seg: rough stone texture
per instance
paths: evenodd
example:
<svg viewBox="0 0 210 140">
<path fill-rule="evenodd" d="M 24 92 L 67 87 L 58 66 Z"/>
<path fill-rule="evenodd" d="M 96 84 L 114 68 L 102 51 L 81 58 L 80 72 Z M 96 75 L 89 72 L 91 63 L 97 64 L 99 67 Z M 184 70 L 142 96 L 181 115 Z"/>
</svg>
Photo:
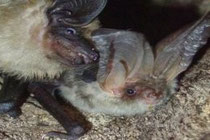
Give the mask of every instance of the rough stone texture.
<svg viewBox="0 0 210 140">
<path fill-rule="evenodd" d="M 208 49 L 202 53 L 205 53 L 202 58 L 191 66 L 183 75 L 183 76 L 179 82 L 179 90 L 167 104 L 161 108 L 153 112 L 149 112 L 145 114 L 132 117 L 115 117 L 99 114 L 86 114 L 89 121 L 93 122 L 93 127 L 81 140 L 157 140 L 210 140 L 210 49 Z M 63 129 L 52 116 L 40 107 L 38 103 L 34 102 L 31 97 L 26 104 L 22 107 L 23 113 L 18 119 L 13 119 L 5 115 L 0 116 L 0 139 L 5 140 L 37 140 L 41 139 L 44 133 L 54 130 L 59 131 L 63 131 Z M 200 1 L 204 7 L 208 7 L 210 0 Z"/>
</svg>

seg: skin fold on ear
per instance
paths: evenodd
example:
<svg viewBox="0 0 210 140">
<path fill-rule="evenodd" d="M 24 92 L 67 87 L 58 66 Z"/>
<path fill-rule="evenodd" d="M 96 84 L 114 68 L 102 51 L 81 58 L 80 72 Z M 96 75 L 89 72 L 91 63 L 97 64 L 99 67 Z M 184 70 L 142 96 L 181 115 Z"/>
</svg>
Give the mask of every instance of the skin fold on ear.
<svg viewBox="0 0 210 140">
<path fill-rule="evenodd" d="M 199 20 L 193 25 L 187 29 L 181 32 L 175 33 L 174 36 L 170 36 L 169 39 L 164 40 L 169 42 L 160 42 L 156 48 L 157 52 L 155 62 L 154 71 L 154 75 L 158 77 L 164 77 L 169 81 L 173 80 L 178 75 L 182 72 L 186 70 L 191 63 L 194 56 L 199 49 L 207 43 L 207 40 L 210 36 L 210 11 L 206 14 Z"/>
<path fill-rule="evenodd" d="M 128 79 L 132 80 L 136 79 L 137 80 L 139 76 L 143 76 L 144 77 L 148 74 L 152 73 L 153 64 L 154 62 L 154 58 L 153 53 L 151 47 L 142 34 L 126 31 L 117 30 L 111 29 L 99 29 L 93 33 L 93 38 L 92 38 L 100 53 L 99 72 L 98 81 L 102 81 L 102 85 L 107 89 L 106 87 L 112 87 L 114 88 L 119 87 L 125 84 L 124 82 Z M 102 69 L 105 65 L 106 69 Z M 103 75 L 102 78 L 99 76 Z"/>
<path fill-rule="evenodd" d="M 84 26 L 88 24 L 99 15 L 106 5 L 107 1 L 108 0 L 55 0 L 55 1 L 52 7 L 48 10 L 48 14 L 61 15 L 65 17 L 62 21 L 65 24 L 73 26 Z"/>
</svg>

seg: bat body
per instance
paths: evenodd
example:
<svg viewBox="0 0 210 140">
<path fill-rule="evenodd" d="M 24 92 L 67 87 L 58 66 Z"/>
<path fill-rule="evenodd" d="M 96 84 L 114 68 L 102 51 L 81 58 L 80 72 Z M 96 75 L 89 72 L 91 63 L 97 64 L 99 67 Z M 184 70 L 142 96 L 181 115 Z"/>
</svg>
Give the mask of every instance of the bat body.
<svg viewBox="0 0 210 140">
<path fill-rule="evenodd" d="M 97 1 L 93 0 L 81 0 L 83 1 L 71 0 L 8 0 L 0 1 L 0 72 L 13 78 L 7 78 L 11 79 L 15 78 L 23 81 L 19 84 L 22 90 L 21 83 L 31 81 L 49 81 L 60 76 L 59 75 L 66 70 L 70 70 L 75 68 L 80 69 L 86 67 L 90 64 L 97 62 L 99 57 L 98 53 L 95 49 L 90 39 L 90 34 L 100 26 L 96 17 L 102 11 L 106 4 L 106 0 L 101 0 Z M 0 104 L 8 101 L 15 100 L 19 96 L 18 92 L 13 94 L 2 92 L 0 98 Z M 18 88 L 11 82 L 3 84 L 4 88 L 8 87 L 9 88 L 14 87 L 14 90 Z M 19 94 L 23 94 L 21 90 Z M 13 91 L 11 90 L 3 90 L 6 91 Z"/>
<path fill-rule="evenodd" d="M 65 99 L 81 110 L 89 112 L 97 112 L 115 115 L 131 115 L 144 113 L 152 108 L 162 104 L 164 102 L 175 92 L 176 82 L 176 78 L 181 72 L 185 71 L 190 64 L 195 54 L 207 41 L 208 37 L 210 37 L 210 15 L 209 13 L 187 29 L 178 32 L 165 39 L 156 46 L 154 53 L 151 47 L 142 34 L 133 32 L 108 29 L 99 29 L 92 35 L 92 39 L 100 53 L 100 58 L 96 75 L 96 81 L 88 83 L 80 79 L 79 76 L 72 75 L 70 71 L 63 75 L 63 83 L 60 88 L 61 94 Z"/>
<path fill-rule="evenodd" d="M 15 75 L 21 78 L 30 79 L 34 79 L 53 78 L 57 76 L 66 69 L 93 63 L 98 60 L 98 54 L 94 49 L 94 47 L 89 40 L 89 35 L 91 32 L 99 27 L 98 22 L 93 19 L 101 12 L 105 5 L 106 1 L 81 1 L 71 0 L 67 1 L 63 0 L 57 1 L 59 0 L 8 0 L 6 1 L 1 1 L 0 6 L 0 70 L 11 75 Z"/>
<path fill-rule="evenodd" d="M 59 77 L 61 73 L 67 70 L 80 69 L 87 67 L 91 64 L 98 62 L 99 55 L 92 42 L 90 34 L 95 30 L 99 28 L 99 23 L 96 18 L 106 5 L 106 0 L 0 0 L 0 73 L 4 80 L 0 94 L 0 114 L 7 113 L 16 118 L 21 112 L 20 108 L 31 92 L 27 90 L 29 82 L 48 82 Z M 57 106 L 56 101 L 51 94 L 39 94 L 38 92 L 34 95 L 41 104 L 44 99 L 44 107 L 54 112 L 53 116 L 57 119 L 62 120 L 63 124 L 69 135 L 77 136 L 83 134 L 83 131 L 79 131 L 80 133 L 75 134 L 74 128 L 80 125 L 73 123 L 63 110 L 63 113 L 61 107 Z M 52 110 L 52 106 L 48 107 L 49 103 L 55 105 Z M 57 109 L 58 112 L 54 111 Z"/>
</svg>

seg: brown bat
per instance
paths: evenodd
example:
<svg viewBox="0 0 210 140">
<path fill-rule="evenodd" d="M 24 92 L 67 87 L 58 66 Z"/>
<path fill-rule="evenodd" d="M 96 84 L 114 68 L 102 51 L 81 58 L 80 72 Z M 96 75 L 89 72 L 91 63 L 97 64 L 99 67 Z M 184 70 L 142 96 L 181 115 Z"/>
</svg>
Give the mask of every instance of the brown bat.
<svg viewBox="0 0 210 140">
<path fill-rule="evenodd" d="M 103 29 L 97 30 L 91 37 L 90 34 L 97 28 L 90 28 L 93 23 L 92 20 L 96 13 L 103 9 L 104 5 L 104 1 L 97 1 L 89 0 L 87 5 L 83 5 L 87 0 L 79 4 L 80 0 L 57 0 L 44 12 L 48 21 L 47 28 L 51 32 L 46 32 L 48 40 L 43 42 L 49 47 L 44 48 L 42 55 L 46 53 L 47 59 L 60 63 L 59 67 L 62 68 L 68 66 L 69 67 L 92 63 L 96 60 L 96 55 L 92 55 L 93 52 L 92 47 L 80 47 L 80 43 L 85 39 L 91 39 L 94 43 L 100 54 L 100 59 L 98 63 L 89 68 L 82 69 L 80 68 L 67 70 L 56 84 L 61 84 L 56 92 L 60 90 L 60 95 L 77 107 L 82 110 L 90 112 L 102 112 L 113 115 L 131 115 L 145 112 L 152 107 L 159 105 L 175 92 L 174 88 L 177 75 L 186 69 L 189 65 L 195 53 L 206 41 L 209 36 L 209 15 L 205 16 L 193 26 L 184 31 L 178 33 L 158 45 L 154 55 L 150 46 L 141 34 L 133 32 L 108 29 Z M 42 105 L 44 104 L 47 109 L 66 129 L 70 139 L 75 139 L 84 134 L 84 131 L 77 122 L 74 122 L 68 118 L 66 114 L 53 98 L 47 96 L 50 94 L 45 94 L 49 85 L 39 84 L 30 84 L 29 89 L 34 93 L 36 98 Z M 46 6 L 49 1 L 23 1 L 20 5 L 28 2 L 32 5 L 42 3 L 40 7 Z M 82 27 L 89 27 L 88 30 L 83 31 L 76 35 L 76 43 L 74 42 L 75 32 L 77 28 L 82 29 L 88 29 Z M 54 77 L 50 69 L 50 73 L 44 74 L 39 73 L 37 77 L 46 77 L 44 76 Z M 73 12 L 76 4 L 81 6 L 75 10 L 83 11 L 69 17 Z M 38 40 L 40 36 L 39 31 L 39 27 L 36 27 L 33 39 L 37 40 L 36 36 L 38 31 Z M 31 77 L 29 72 L 25 71 L 23 75 L 16 73 L 22 77 Z M 40 21 L 28 16 L 19 16 L 18 21 L 21 22 L 19 17 L 28 17 L 30 21 Z M 0 5 L 5 6 L 13 3 L 7 0 Z M 91 6 L 96 8 L 91 12 L 88 13 L 85 9 L 91 10 Z M 17 28 L 22 30 L 30 25 L 25 23 L 23 28 Z M 86 13 L 87 17 L 77 18 Z M 91 19 L 88 24 L 83 21 Z M 26 29 L 22 32 L 15 36 L 25 33 Z M 68 26 L 67 37 L 65 30 Z M 36 59 L 39 63 L 43 59 Z M 50 67 L 45 63 L 49 61 L 43 61 L 46 66 Z M 12 7 L 16 7 L 17 1 Z M 22 9 L 29 6 L 24 5 Z M 38 18 L 43 16 L 33 16 Z M 67 47 L 70 43 L 70 49 Z M 6 69 L 2 71 L 8 72 Z M 26 39 L 28 36 L 24 36 Z"/>
<path fill-rule="evenodd" d="M 106 4 L 107 0 L 0 0 L 0 67 L 1 75 L 4 80 L 0 94 L 0 113 L 8 113 L 12 116 L 17 117 L 20 113 L 20 107 L 25 100 L 23 97 L 28 96 L 27 89 L 28 81 L 50 81 L 60 76 L 61 73 L 67 70 L 78 69 L 82 69 L 94 63 L 98 63 L 99 56 L 98 52 L 91 41 L 91 33 L 95 30 L 99 28 L 99 22 L 96 18 L 104 8 Z M 45 99 L 42 95 L 35 97 Z"/>
<path fill-rule="evenodd" d="M 106 0 L 8 0 L 0 1 L 0 71 L 11 76 L 15 76 L 19 79 L 30 80 L 40 80 L 53 79 L 59 76 L 63 71 L 76 68 L 80 68 L 80 69 L 98 61 L 99 55 L 90 39 L 90 33 L 99 28 L 99 23 L 96 18 L 106 5 Z"/>
<path fill-rule="evenodd" d="M 0 1 L 0 70 L 11 75 L 15 75 L 21 78 L 30 79 L 34 79 L 53 78 L 57 76 L 65 70 L 71 68 L 85 64 L 90 64 L 98 60 L 98 54 L 89 40 L 90 33 L 99 27 L 98 22 L 95 18 L 103 9 L 106 3 L 106 0 L 8 0 Z"/>
<path fill-rule="evenodd" d="M 150 45 L 142 34 L 129 31 L 125 31 L 109 29 L 100 29 L 93 33 L 92 38 L 100 53 L 100 58 L 96 75 L 96 81 L 89 83 L 87 83 L 80 79 L 78 75 L 73 75 L 71 70 L 63 76 L 63 83 L 59 88 L 61 96 L 64 98 L 76 107 L 83 111 L 104 113 L 114 115 L 130 115 L 141 114 L 155 107 L 160 105 L 168 99 L 175 92 L 177 77 L 180 73 L 186 70 L 192 61 L 193 57 L 200 48 L 206 44 L 207 40 L 210 36 L 210 13 L 208 13 L 204 16 L 193 25 L 172 35 L 161 42 L 155 47 L 154 54 Z"/>
</svg>

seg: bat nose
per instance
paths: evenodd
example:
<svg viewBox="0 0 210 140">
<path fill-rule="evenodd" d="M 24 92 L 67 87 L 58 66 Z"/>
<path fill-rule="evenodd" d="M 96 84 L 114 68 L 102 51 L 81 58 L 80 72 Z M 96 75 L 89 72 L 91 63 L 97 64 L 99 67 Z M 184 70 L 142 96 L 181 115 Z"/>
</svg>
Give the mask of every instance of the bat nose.
<svg viewBox="0 0 210 140">
<path fill-rule="evenodd" d="M 85 52 L 84 50 L 79 52 L 81 61 L 84 63 L 82 64 L 88 64 L 97 63 L 99 59 L 99 52 L 93 49 L 92 48 L 90 52 L 90 50 L 88 51 L 86 50 Z"/>
<path fill-rule="evenodd" d="M 94 61 L 95 62 L 97 62 L 99 59 L 99 53 L 96 51 L 94 51 L 94 52 L 90 54 L 90 59 Z"/>
</svg>

